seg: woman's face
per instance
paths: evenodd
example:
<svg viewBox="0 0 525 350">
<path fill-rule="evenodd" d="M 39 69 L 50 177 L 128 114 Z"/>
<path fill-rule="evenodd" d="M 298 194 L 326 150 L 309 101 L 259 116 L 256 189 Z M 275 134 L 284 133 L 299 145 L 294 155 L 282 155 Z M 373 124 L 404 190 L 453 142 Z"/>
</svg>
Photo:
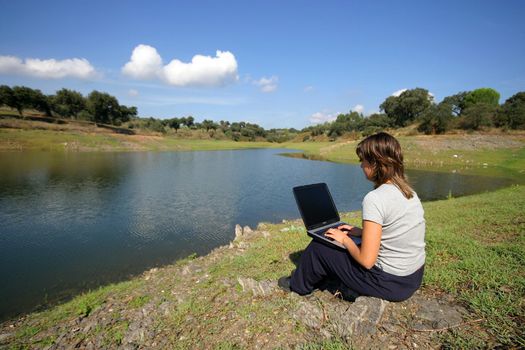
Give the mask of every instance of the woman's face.
<svg viewBox="0 0 525 350">
<path fill-rule="evenodd" d="M 363 171 L 364 174 L 368 180 L 372 181 L 373 171 L 372 167 L 367 161 L 363 159 L 361 162 L 361 167 Z"/>
</svg>

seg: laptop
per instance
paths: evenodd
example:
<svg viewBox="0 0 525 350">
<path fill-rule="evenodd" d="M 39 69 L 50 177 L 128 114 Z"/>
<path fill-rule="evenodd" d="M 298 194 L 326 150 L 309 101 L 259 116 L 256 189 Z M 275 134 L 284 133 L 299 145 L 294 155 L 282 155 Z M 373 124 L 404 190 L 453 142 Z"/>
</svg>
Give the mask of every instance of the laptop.
<svg viewBox="0 0 525 350">
<path fill-rule="evenodd" d="M 326 183 L 313 184 L 294 187 L 293 192 L 297 205 L 309 236 L 332 247 L 347 250 L 342 244 L 324 235 L 329 228 L 337 227 L 346 223 L 341 221 L 335 205 Z M 361 244 L 361 238 L 348 235 L 357 245 Z"/>
</svg>

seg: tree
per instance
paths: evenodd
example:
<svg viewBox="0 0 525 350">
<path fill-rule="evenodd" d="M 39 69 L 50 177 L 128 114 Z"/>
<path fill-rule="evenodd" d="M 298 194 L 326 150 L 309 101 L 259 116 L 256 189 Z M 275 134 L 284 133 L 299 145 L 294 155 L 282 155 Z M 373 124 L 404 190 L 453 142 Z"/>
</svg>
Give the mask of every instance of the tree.
<svg viewBox="0 0 525 350">
<path fill-rule="evenodd" d="M 441 103 L 438 105 L 433 105 L 424 112 L 421 116 L 421 123 L 418 128 L 418 130 L 423 132 L 426 134 L 441 134 L 446 132 L 450 127 L 450 123 L 453 117 L 452 110 L 452 106 L 448 103 Z"/>
<path fill-rule="evenodd" d="M 495 121 L 496 126 L 503 127 L 507 127 L 513 129 L 525 129 L 525 92 L 519 92 L 507 99 L 503 105 L 498 113 L 496 114 Z"/>
<path fill-rule="evenodd" d="M 230 125 L 230 123 L 231 122 L 222 120 L 219 122 L 219 126 L 222 131 L 225 132 L 229 129 Z"/>
<path fill-rule="evenodd" d="M 385 112 L 390 119 L 391 119 L 394 126 L 402 127 L 407 125 L 414 121 L 427 109 L 431 106 L 433 99 L 432 95 L 429 94 L 428 90 L 421 88 L 414 88 L 416 89 L 406 90 L 398 96 L 390 96 L 380 105 L 380 109 Z"/>
<path fill-rule="evenodd" d="M 90 114 L 94 117 L 94 121 L 100 123 L 113 123 L 119 121 L 121 116 L 121 111 L 120 106 L 116 98 L 106 93 L 102 93 L 95 90 L 88 95 L 87 102 L 87 109 Z"/>
<path fill-rule="evenodd" d="M 122 122 L 126 122 L 133 118 L 137 116 L 137 107 L 133 106 L 132 107 L 128 107 L 124 105 L 120 105 L 120 110 L 119 123 Z"/>
<path fill-rule="evenodd" d="M 496 90 L 489 88 L 481 88 L 472 91 L 467 94 L 464 99 L 466 108 L 470 107 L 476 104 L 484 104 L 492 106 L 498 106 L 499 104 L 500 94 Z"/>
<path fill-rule="evenodd" d="M 9 107 L 12 108 L 16 108 L 16 102 L 14 96 L 13 91 L 9 86 L 5 85 L 1 85 L 0 88 L 0 106 L 4 105 Z"/>
<path fill-rule="evenodd" d="M 194 127 L 194 118 L 191 116 L 187 116 L 189 117 L 183 118 L 182 125 L 183 123 L 186 127 L 191 128 L 193 125 Z"/>
<path fill-rule="evenodd" d="M 86 100 L 81 93 L 76 91 L 63 88 L 57 92 L 52 98 L 52 108 L 55 112 L 64 117 L 78 117 L 78 113 L 85 109 L 86 109 Z"/>
<path fill-rule="evenodd" d="M 177 118 L 171 118 L 173 119 L 169 119 L 167 124 L 170 128 L 175 129 L 175 133 L 180 128 L 181 124 L 181 119 Z"/>
<path fill-rule="evenodd" d="M 51 109 L 49 98 L 49 97 L 44 94 L 39 90 L 38 89 L 32 91 L 31 101 L 30 105 L 31 103 L 32 108 L 44 113 L 48 116 L 52 116 Z"/>
<path fill-rule="evenodd" d="M 231 131 L 234 132 L 240 132 L 242 127 L 240 123 L 238 122 L 233 122 L 230 126 Z"/>
<path fill-rule="evenodd" d="M 392 126 L 392 121 L 386 114 L 378 113 L 374 113 L 365 118 L 363 122 L 362 132 L 364 136 L 368 136 L 384 130 Z"/>
<path fill-rule="evenodd" d="M 460 122 L 460 127 L 464 129 L 478 130 L 484 127 L 488 127 L 492 126 L 492 122 L 497 112 L 498 107 L 490 104 L 482 103 L 477 103 L 473 105 L 466 108 L 463 113 Z"/>
<path fill-rule="evenodd" d="M 451 111 L 455 116 L 459 116 L 466 107 L 466 103 L 465 99 L 468 93 L 470 92 L 463 91 L 465 92 L 460 92 L 454 95 L 449 96 L 445 97 L 441 103 L 439 104 L 447 104 L 451 106 Z"/>
<path fill-rule="evenodd" d="M 203 128 L 205 128 L 207 132 L 211 129 L 215 130 L 219 126 L 216 123 L 211 120 L 204 120 L 201 124 Z"/>
<path fill-rule="evenodd" d="M 32 108 L 34 103 L 34 90 L 30 88 L 23 86 L 16 86 L 12 88 L 13 98 L 13 103 L 12 108 L 16 108 L 22 118 L 23 116 L 23 109 L 28 108 Z"/>
</svg>

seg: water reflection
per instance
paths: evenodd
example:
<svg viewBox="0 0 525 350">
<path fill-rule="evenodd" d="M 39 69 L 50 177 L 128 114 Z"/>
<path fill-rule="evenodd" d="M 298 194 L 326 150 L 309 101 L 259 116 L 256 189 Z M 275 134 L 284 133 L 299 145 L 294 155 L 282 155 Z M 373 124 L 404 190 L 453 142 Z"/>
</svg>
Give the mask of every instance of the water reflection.
<svg viewBox="0 0 525 350">
<path fill-rule="evenodd" d="M 317 182 L 327 182 L 341 211 L 359 209 L 362 198 L 372 187 L 357 166 L 275 156 L 280 150 L 229 151 L 172 153 L 100 153 L 94 154 L 0 153 L 0 272 L 4 282 L 0 292 L 0 318 L 4 319 L 16 313 L 30 310 L 39 304 L 67 297 L 86 289 L 125 278 L 151 267 L 168 263 L 195 252 L 201 255 L 232 239 L 235 224 L 255 226 L 258 222 L 300 217 L 291 192 L 293 186 Z M 411 171 L 409 174 L 422 200 L 444 198 L 451 192 L 454 197 L 508 185 L 511 181 L 451 174 Z"/>
</svg>

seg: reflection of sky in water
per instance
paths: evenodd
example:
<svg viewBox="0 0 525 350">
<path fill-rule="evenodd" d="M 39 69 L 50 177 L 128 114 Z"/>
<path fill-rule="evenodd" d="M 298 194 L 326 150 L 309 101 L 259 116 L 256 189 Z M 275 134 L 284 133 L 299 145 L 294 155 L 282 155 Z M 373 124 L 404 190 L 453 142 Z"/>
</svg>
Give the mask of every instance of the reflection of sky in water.
<svg viewBox="0 0 525 350">
<path fill-rule="evenodd" d="M 19 310 L 26 310 L 41 302 L 46 293 L 51 300 L 129 276 L 153 266 L 169 263 L 194 252 L 202 254 L 233 239 L 235 224 L 255 226 L 258 222 L 267 221 L 274 222 L 299 216 L 291 190 L 294 186 L 318 182 L 327 182 L 339 211 L 359 210 L 363 195 L 373 187 L 364 177 L 359 166 L 315 161 L 275 156 L 280 150 L 245 150 L 241 151 L 68 154 L 3 153 L 0 159 L 0 271 L 5 283 L 0 292 L 0 318 Z M 415 171 L 408 173 L 422 199 L 445 198 L 450 192 L 455 196 L 476 192 L 509 184 L 506 180 Z"/>
</svg>

